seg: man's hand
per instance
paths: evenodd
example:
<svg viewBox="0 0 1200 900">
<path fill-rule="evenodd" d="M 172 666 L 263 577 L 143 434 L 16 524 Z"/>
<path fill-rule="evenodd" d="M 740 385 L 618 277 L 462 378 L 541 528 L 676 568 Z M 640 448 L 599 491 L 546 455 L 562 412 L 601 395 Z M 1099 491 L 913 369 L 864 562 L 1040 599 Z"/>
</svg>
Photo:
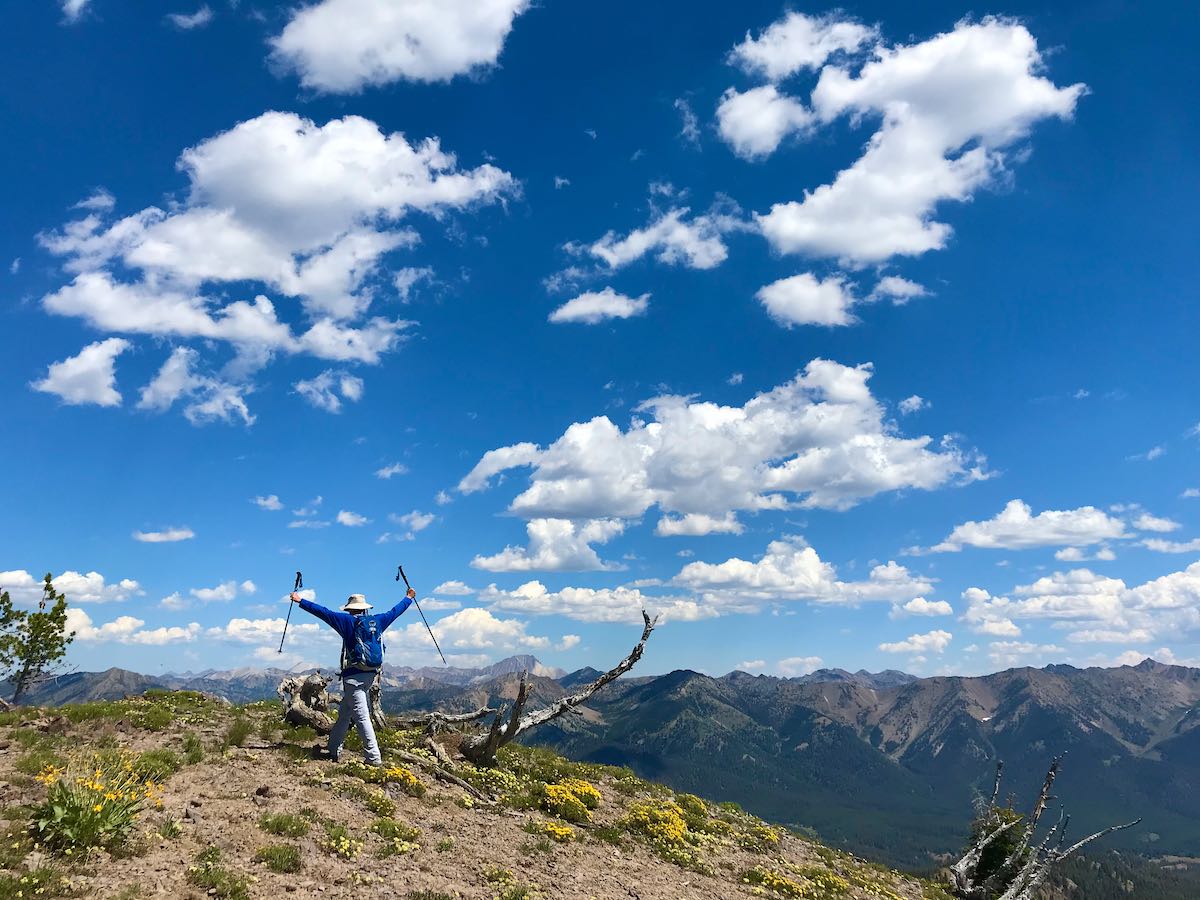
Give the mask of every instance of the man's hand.
<svg viewBox="0 0 1200 900">
<path fill-rule="evenodd" d="M 416 599 L 416 594 L 415 590 L 410 587 L 406 593 L 406 597 L 410 599 Z"/>
<path fill-rule="evenodd" d="M 300 603 L 303 599 L 297 592 L 292 592 L 290 596 L 291 602 L 296 603 Z"/>
</svg>

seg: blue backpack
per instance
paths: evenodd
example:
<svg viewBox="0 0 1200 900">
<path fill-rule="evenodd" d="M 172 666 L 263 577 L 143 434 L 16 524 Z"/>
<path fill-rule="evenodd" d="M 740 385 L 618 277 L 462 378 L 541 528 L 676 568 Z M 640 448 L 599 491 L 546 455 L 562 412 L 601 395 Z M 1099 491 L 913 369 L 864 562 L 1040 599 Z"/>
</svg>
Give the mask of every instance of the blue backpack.
<svg viewBox="0 0 1200 900">
<path fill-rule="evenodd" d="M 373 616 L 355 616 L 352 637 L 343 645 L 343 669 L 379 670 L 382 666 L 384 649 L 382 638 L 377 619 Z"/>
</svg>

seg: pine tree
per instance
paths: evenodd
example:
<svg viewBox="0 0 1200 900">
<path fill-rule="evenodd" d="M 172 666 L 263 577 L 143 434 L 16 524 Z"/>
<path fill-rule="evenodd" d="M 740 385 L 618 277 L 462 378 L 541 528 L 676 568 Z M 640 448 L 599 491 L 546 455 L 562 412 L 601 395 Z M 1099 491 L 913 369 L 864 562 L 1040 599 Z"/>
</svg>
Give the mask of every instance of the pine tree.
<svg viewBox="0 0 1200 900">
<path fill-rule="evenodd" d="M 54 589 L 51 573 L 47 573 L 44 579 L 43 594 L 36 611 L 19 610 L 13 606 L 8 592 L 0 593 L 0 678 L 11 682 L 13 689 L 12 703 L 16 704 L 36 684 L 50 676 L 54 667 L 65 655 L 67 646 L 73 641 L 75 632 L 66 632 L 66 597 Z"/>
</svg>

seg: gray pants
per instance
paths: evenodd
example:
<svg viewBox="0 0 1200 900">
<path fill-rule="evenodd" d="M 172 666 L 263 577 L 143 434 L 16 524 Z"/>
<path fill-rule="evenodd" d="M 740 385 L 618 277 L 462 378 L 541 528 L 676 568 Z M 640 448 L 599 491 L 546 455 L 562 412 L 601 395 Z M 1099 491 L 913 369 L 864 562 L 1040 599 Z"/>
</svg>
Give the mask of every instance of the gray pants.
<svg viewBox="0 0 1200 900">
<path fill-rule="evenodd" d="M 347 735 L 351 722 L 356 726 L 363 745 L 365 761 L 369 764 L 378 765 L 382 762 L 380 753 L 370 716 L 368 691 L 375 678 L 375 673 L 356 673 L 344 675 L 342 680 L 343 692 L 337 720 L 330 735 L 328 748 L 331 755 L 336 758 Z"/>
</svg>

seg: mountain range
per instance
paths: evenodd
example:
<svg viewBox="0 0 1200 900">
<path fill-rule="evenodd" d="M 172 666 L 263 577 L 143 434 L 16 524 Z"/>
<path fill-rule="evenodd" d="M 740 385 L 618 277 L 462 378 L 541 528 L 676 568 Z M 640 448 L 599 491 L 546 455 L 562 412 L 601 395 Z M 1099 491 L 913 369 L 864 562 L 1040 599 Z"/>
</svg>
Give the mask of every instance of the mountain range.
<svg viewBox="0 0 1200 900">
<path fill-rule="evenodd" d="M 720 801 L 729 799 L 762 816 L 817 833 L 824 839 L 895 865 L 926 869 L 962 843 L 974 793 L 990 788 L 996 760 L 1006 761 L 1004 792 L 1022 809 L 1029 805 L 1053 756 L 1066 754 L 1055 794 L 1072 815 L 1078 835 L 1141 816 L 1144 823 L 1105 841 L 1151 856 L 1195 857 L 1200 844 L 1200 670 L 1147 660 L 1136 666 L 1079 669 L 1068 665 L 1011 669 L 986 676 L 918 678 L 901 672 L 870 673 L 828 669 L 793 679 L 733 672 L 719 678 L 681 669 L 661 676 L 622 678 L 595 695 L 579 716 L 562 717 L 533 733 L 533 740 L 580 759 L 629 766 L 641 775 Z M 437 707 L 456 711 L 512 701 L 522 669 L 530 672 L 531 707 L 562 696 L 599 674 L 594 668 L 563 674 L 526 655 L 478 669 L 385 668 L 385 708 L 392 711 Z M 28 701 L 47 705 L 120 697 L 153 688 L 204 690 L 240 703 L 272 697 L 284 671 L 247 669 L 152 677 L 111 668 L 103 673 L 74 673 L 41 687 Z"/>
</svg>

